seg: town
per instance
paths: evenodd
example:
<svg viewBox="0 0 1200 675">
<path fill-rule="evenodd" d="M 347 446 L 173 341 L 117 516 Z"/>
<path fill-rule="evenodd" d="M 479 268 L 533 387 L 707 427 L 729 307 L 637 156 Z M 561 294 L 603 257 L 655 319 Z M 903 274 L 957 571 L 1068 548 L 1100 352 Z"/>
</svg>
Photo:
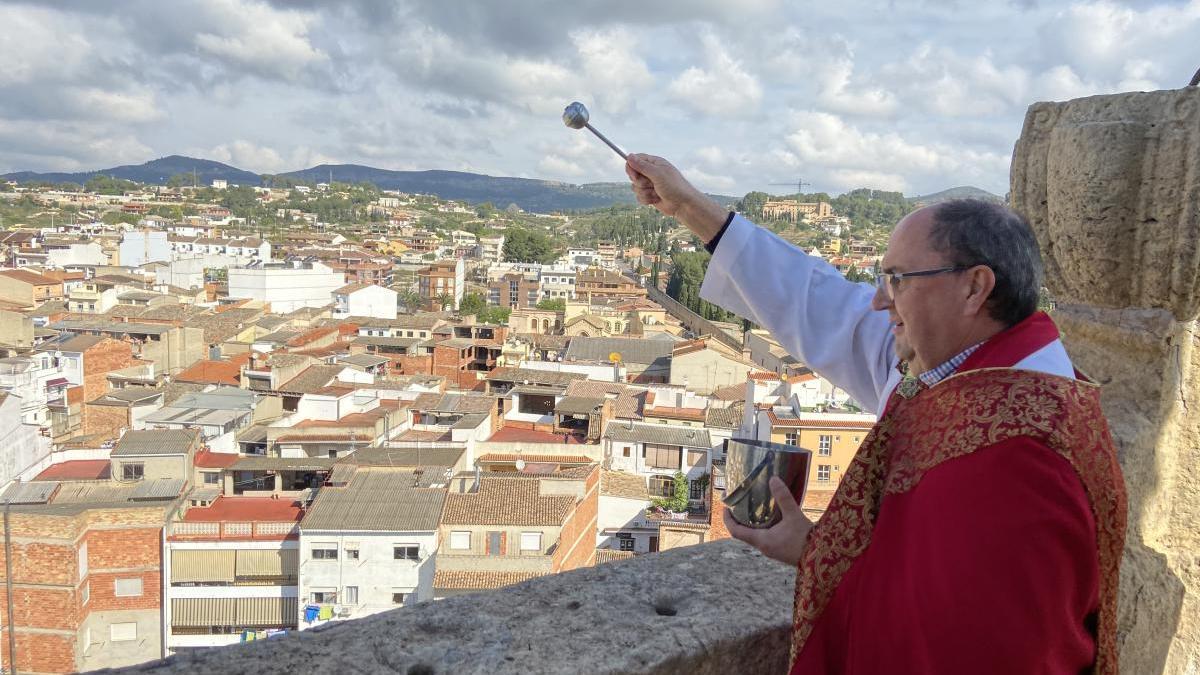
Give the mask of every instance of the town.
<svg viewBox="0 0 1200 675">
<path fill-rule="evenodd" d="M 814 452 L 804 509 L 814 519 L 823 511 L 875 417 L 791 356 L 767 332 L 698 300 L 702 247 L 674 222 L 633 206 L 567 214 L 542 214 L 334 182 L 250 187 L 182 175 L 155 186 L 99 177 L 85 185 L 3 184 L 0 253 L 0 470 L 12 567 L 6 583 L 16 608 L 10 620 L 23 670 L 63 672 L 129 665 L 191 650 L 261 639 L 566 571 L 728 537 L 721 519 L 725 439 L 749 437 L 801 446 Z M 859 281 L 872 278 L 887 232 L 837 212 L 829 201 L 758 195 L 734 205 Z"/>
</svg>

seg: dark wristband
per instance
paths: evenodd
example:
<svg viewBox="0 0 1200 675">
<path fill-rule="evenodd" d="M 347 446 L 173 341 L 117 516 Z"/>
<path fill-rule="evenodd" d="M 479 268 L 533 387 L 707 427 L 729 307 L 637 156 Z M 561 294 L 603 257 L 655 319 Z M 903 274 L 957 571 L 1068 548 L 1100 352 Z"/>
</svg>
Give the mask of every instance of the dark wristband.
<svg viewBox="0 0 1200 675">
<path fill-rule="evenodd" d="M 707 251 L 711 254 L 715 254 L 715 251 L 719 242 L 731 223 L 736 214 L 734 211 L 730 211 L 724 223 L 716 235 L 708 242 L 704 245 Z"/>
</svg>

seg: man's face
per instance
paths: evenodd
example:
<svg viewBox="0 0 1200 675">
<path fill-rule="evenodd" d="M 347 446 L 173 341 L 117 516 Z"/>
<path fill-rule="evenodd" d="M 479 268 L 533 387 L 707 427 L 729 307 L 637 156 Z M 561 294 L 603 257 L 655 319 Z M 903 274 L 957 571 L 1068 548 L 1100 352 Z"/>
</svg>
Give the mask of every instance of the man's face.
<svg viewBox="0 0 1200 675">
<path fill-rule="evenodd" d="M 937 366 L 952 357 L 963 332 L 961 309 L 964 297 L 961 274 L 950 274 L 905 278 L 892 288 L 892 298 L 878 288 L 871 306 L 875 309 L 887 311 L 892 322 L 896 353 L 901 360 L 912 362 L 922 371 Z M 946 255 L 932 250 L 927 239 L 933 220 L 933 208 L 927 207 L 910 214 L 901 220 L 893 232 L 881 264 L 881 272 L 912 272 L 948 267 L 953 265 Z M 970 345 L 962 345 L 958 351 Z"/>
</svg>

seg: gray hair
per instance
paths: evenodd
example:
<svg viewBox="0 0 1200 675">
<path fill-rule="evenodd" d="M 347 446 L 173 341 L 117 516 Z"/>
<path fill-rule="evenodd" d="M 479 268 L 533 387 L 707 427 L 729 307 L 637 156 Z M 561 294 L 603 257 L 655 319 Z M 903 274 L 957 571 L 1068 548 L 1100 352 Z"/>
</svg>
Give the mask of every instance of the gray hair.
<svg viewBox="0 0 1200 675">
<path fill-rule="evenodd" d="M 1023 216 L 1001 204 L 977 199 L 954 199 L 934 205 L 933 222 L 929 235 L 929 243 L 936 250 L 950 256 L 952 265 L 963 267 L 982 265 L 989 267 L 995 275 L 995 285 L 988 299 L 988 311 L 993 318 L 1007 326 L 1014 325 L 1036 312 L 1043 278 L 1043 267 L 1038 244 L 1028 223 Z"/>
</svg>

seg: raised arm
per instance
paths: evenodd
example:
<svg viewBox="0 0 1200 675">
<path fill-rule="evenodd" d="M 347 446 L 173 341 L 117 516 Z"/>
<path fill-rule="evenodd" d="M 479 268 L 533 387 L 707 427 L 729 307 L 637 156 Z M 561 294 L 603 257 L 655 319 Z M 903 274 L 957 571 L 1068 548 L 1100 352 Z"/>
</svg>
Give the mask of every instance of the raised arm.
<svg viewBox="0 0 1200 675">
<path fill-rule="evenodd" d="M 645 155 L 630 155 L 627 170 L 639 200 L 675 217 L 706 243 L 721 235 L 701 290 L 701 297 L 767 328 L 785 349 L 869 409 L 877 411 L 894 377 L 897 360 L 887 314 L 870 308 L 874 290 L 870 285 L 848 282 L 836 269 L 738 215 L 728 220 L 728 212 L 695 188 L 666 160 Z"/>
</svg>

